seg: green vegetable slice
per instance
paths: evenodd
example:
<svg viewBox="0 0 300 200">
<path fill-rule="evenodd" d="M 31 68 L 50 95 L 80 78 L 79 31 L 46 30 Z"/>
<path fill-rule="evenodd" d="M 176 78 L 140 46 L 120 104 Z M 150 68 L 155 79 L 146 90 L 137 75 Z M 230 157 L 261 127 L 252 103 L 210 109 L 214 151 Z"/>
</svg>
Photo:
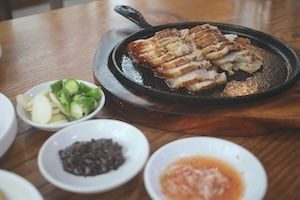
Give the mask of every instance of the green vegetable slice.
<svg viewBox="0 0 300 200">
<path fill-rule="evenodd" d="M 78 93 L 79 93 L 80 87 L 79 83 L 76 80 L 72 79 L 68 79 L 64 82 L 63 89 L 64 89 L 68 91 L 70 95 L 74 95 Z"/>
<path fill-rule="evenodd" d="M 99 101 L 101 97 L 100 88 L 98 87 L 96 88 L 95 88 L 86 93 L 85 96 L 92 97 L 93 98 L 97 101 Z"/>
<path fill-rule="evenodd" d="M 81 95 L 77 95 L 73 97 L 73 101 L 71 103 L 70 113 L 71 117 L 75 119 L 79 119 L 86 116 L 95 110 L 98 104 L 96 100 L 94 98 Z M 78 118 L 79 117 L 81 118 Z"/>
<path fill-rule="evenodd" d="M 73 119 L 81 119 L 83 116 L 83 107 L 77 102 L 73 101 L 72 103 L 71 101 L 70 108 L 70 117 Z"/>
<path fill-rule="evenodd" d="M 69 91 L 64 88 L 58 92 L 57 97 L 59 101 L 62 105 L 62 106 L 67 113 L 70 113 L 70 106 L 71 100 L 71 96 L 69 92 Z"/>
<path fill-rule="evenodd" d="M 50 84 L 51 91 L 55 94 L 57 94 L 63 87 L 63 82 L 64 81 L 61 80 L 57 81 L 51 85 Z"/>
<path fill-rule="evenodd" d="M 57 81 L 50 86 L 52 91 L 49 95 L 54 104 L 59 108 L 59 110 L 69 118 L 77 120 L 82 118 L 88 115 L 96 109 L 98 105 L 98 101 L 100 100 L 101 96 L 101 92 L 99 87 L 94 88 L 90 87 L 86 84 L 73 79 L 69 79 L 65 80 L 61 80 Z"/>
<path fill-rule="evenodd" d="M 97 106 L 97 101 L 94 99 L 90 97 L 85 97 L 82 102 L 83 109 L 84 113 L 84 116 L 86 116 L 95 110 Z"/>
<path fill-rule="evenodd" d="M 92 90 L 92 88 L 85 84 L 86 83 L 80 82 L 80 92 L 82 93 L 86 93 Z"/>
<path fill-rule="evenodd" d="M 61 112 L 67 116 L 69 116 L 69 112 L 66 110 L 65 109 L 58 99 L 57 98 L 55 94 L 53 93 L 49 93 L 49 96 L 51 100 L 57 107 Z"/>
</svg>

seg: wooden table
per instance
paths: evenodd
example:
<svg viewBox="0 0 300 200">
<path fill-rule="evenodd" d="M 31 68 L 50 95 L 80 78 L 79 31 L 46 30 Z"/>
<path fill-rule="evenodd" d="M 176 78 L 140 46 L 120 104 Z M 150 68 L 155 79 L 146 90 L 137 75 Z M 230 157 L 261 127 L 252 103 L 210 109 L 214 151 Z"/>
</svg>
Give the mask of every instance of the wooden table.
<svg viewBox="0 0 300 200">
<path fill-rule="evenodd" d="M 14 104 L 16 95 L 22 93 L 36 84 L 50 80 L 71 77 L 94 82 L 92 70 L 93 57 L 99 41 L 104 33 L 112 28 L 116 28 L 132 26 L 132 23 L 115 13 L 113 9 L 117 3 L 130 5 L 143 12 L 148 20 L 154 24 L 177 21 L 213 21 L 239 24 L 260 30 L 273 35 L 279 38 L 294 48 L 296 52 L 300 55 L 300 0 L 288 0 L 284 1 L 276 0 L 225 0 L 221 1 L 189 0 L 182 1 L 178 0 L 150 0 L 146 1 L 130 0 L 114 1 L 102 0 L 96 2 L 57 10 L 47 13 L 6 21 L 0 23 L 0 40 L 3 50 L 3 56 L 0 62 L 0 91 L 9 97 Z M 245 146 L 260 159 L 268 173 L 268 189 L 265 200 L 285 199 L 292 200 L 300 199 L 300 138 L 299 129 L 287 131 L 282 130 L 278 131 L 274 130 L 264 135 L 249 137 L 221 137 Z M 61 190 L 50 184 L 39 173 L 37 165 L 37 155 L 41 146 L 51 134 L 32 128 L 27 128 L 22 125 L 19 129 L 19 134 L 12 146 L 0 161 L 0 167 L 14 172 L 24 177 L 36 186 L 46 199 L 85 199 L 118 200 L 122 199 L 135 200 L 149 199 L 143 184 L 142 172 L 132 180 L 123 186 L 114 190 L 103 194 L 87 195 L 74 194 Z M 178 132 L 168 132 L 134 124 L 145 133 L 151 145 L 151 152 L 171 141 L 181 138 L 191 136 Z M 128 119 L 121 117 L 112 110 L 108 101 L 103 110 L 97 117 L 102 118 L 112 118 L 127 121 Z"/>
</svg>

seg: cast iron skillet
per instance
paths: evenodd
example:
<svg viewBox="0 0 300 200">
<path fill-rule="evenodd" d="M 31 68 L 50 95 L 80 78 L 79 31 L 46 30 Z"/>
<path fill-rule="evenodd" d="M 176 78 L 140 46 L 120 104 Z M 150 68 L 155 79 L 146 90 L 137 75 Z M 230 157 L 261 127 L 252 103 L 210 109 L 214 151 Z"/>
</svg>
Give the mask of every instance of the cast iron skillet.
<svg viewBox="0 0 300 200">
<path fill-rule="evenodd" d="M 153 97 L 160 100 L 181 103 L 205 103 L 230 104 L 255 102 L 262 99 L 276 95 L 288 89 L 295 83 L 299 76 L 300 68 L 299 59 L 294 51 L 289 47 L 277 39 L 265 33 L 241 26 L 229 24 L 206 22 L 189 22 L 152 26 L 148 24 L 140 13 L 131 7 L 125 6 L 116 6 L 115 11 L 137 24 L 142 30 L 132 34 L 116 45 L 112 52 L 110 57 L 111 61 L 109 67 L 113 74 L 123 83 L 144 95 Z M 207 91 L 195 94 L 191 94 L 184 90 L 173 91 L 169 89 L 162 79 L 155 77 L 151 70 L 145 66 L 136 64 L 130 57 L 127 50 L 127 45 L 132 41 L 151 37 L 158 31 L 168 28 L 175 28 L 180 29 L 193 27 L 197 25 L 205 24 L 206 23 L 217 26 L 223 33 L 230 33 L 249 38 L 253 45 L 257 46 L 259 51 L 264 55 L 264 64 L 261 70 L 255 73 L 254 78 L 249 77 L 253 85 L 259 86 L 257 93 L 244 95 L 239 95 L 238 88 L 232 88 L 232 92 L 237 94 L 237 96 L 232 96 L 224 95 L 223 91 L 224 87 L 220 87 Z M 244 81 L 250 76 L 245 73 L 240 72 L 229 79 L 232 80 Z"/>
</svg>

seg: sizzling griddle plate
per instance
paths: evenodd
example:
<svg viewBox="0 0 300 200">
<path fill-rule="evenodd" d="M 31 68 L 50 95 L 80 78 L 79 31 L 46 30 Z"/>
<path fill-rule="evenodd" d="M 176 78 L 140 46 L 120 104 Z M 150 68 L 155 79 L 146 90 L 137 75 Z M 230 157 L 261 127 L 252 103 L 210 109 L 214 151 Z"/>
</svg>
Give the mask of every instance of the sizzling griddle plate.
<svg viewBox="0 0 300 200">
<path fill-rule="evenodd" d="M 129 19 L 144 29 L 130 35 L 118 44 L 111 53 L 109 62 L 109 67 L 112 72 L 120 81 L 144 95 L 148 95 L 161 100 L 184 103 L 246 103 L 273 96 L 286 90 L 294 84 L 298 78 L 300 70 L 299 58 L 293 50 L 277 39 L 265 33 L 241 26 L 229 24 L 206 22 L 188 22 L 172 24 L 167 24 L 154 27 L 148 24 L 140 13 L 134 9 L 128 6 L 116 6 L 115 11 Z M 218 27 L 223 34 L 235 34 L 241 37 L 249 38 L 251 42 L 264 57 L 263 65 L 262 69 L 251 76 L 245 73 L 237 72 L 234 76 L 230 77 L 226 88 L 220 86 L 208 91 L 192 94 L 183 89 L 177 90 L 172 90 L 165 84 L 163 80 L 155 76 L 147 66 L 139 65 L 133 62 L 128 54 L 127 46 L 131 42 L 139 39 L 143 39 L 151 37 L 157 32 L 167 28 L 173 28 L 180 29 L 191 28 L 195 26 L 207 23 Z"/>
</svg>

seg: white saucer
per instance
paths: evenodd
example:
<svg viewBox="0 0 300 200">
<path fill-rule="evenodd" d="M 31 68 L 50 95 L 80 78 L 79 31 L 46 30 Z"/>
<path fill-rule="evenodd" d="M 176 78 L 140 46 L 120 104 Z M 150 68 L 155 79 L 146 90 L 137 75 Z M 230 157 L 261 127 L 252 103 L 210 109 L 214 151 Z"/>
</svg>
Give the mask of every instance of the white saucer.
<svg viewBox="0 0 300 200">
<path fill-rule="evenodd" d="M 39 191 L 28 181 L 22 177 L 14 173 L 4 170 L 0 170 L 0 191 L 5 195 L 5 199 L 10 200 L 43 200 L 43 198 Z"/>
<path fill-rule="evenodd" d="M 52 184 L 62 189 L 78 193 L 99 193 L 113 189 L 127 182 L 140 172 L 147 160 L 149 153 L 149 144 L 146 138 L 142 132 L 133 126 L 124 122 L 113 120 L 100 119 L 82 122 L 65 128 L 59 131 L 52 136 L 45 142 L 40 150 L 38 157 L 38 163 L 39 169 L 43 176 Z M 85 177 L 83 176 L 77 176 L 64 171 L 58 152 L 61 150 L 77 141 L 89 141 L 92 139 L 99 139 L 102 138 L 109 138 L 123 146 L 123 151 L 126 161 L 117 169 L 101 175 Z"/>
</svg>

